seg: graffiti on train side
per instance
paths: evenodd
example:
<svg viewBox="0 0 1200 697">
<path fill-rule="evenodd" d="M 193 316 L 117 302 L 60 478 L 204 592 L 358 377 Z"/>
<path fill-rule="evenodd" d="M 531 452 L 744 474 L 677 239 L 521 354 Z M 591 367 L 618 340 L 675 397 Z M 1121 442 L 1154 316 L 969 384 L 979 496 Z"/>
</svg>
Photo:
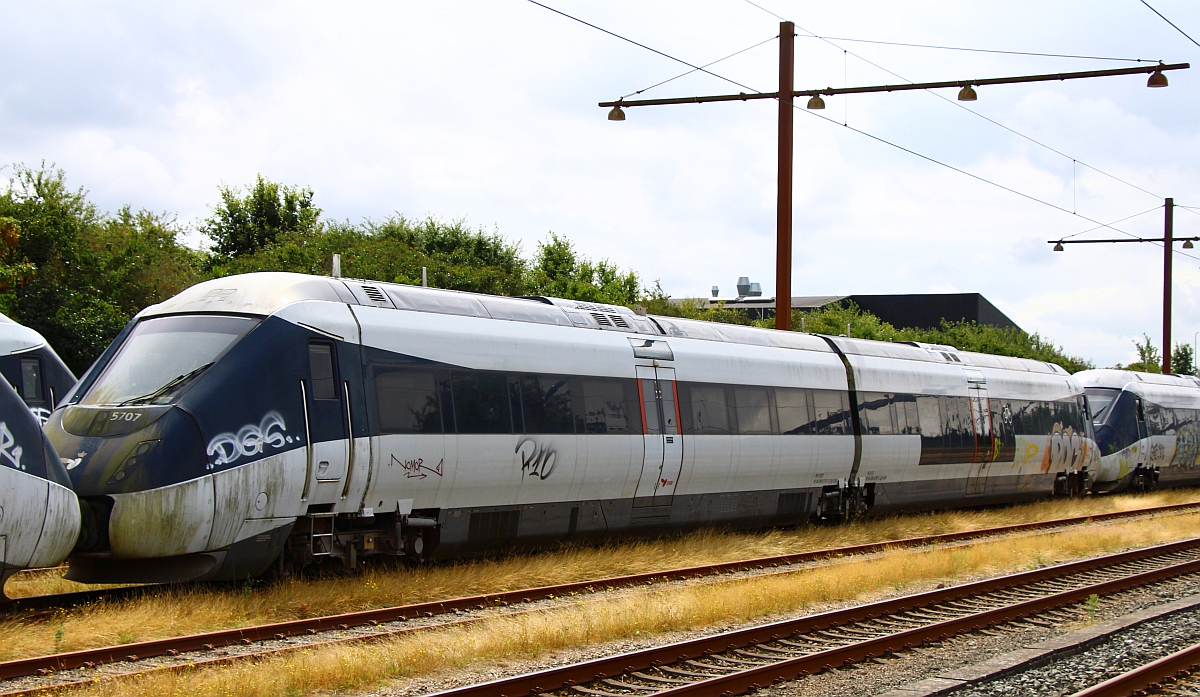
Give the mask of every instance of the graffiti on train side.
<svg viewBox="0 0 1200 697">
<path fill-rule="evenodd" d="M 1186 469 L 1194 469 L 1200 456 L 1200 424 L 1189 422 L 1180 427 L 1175 434 L 1175 450 L 1170 465 L 1176 467 Z"/>
<path fill-rule="evenodd" d="M 49 419 L 52 413 L 49 409 L 41 407 L 31 407 L 31 411 L 41 426 L 45 426 Z"/>
<path fill-rule="evenodd" d="M 552 446 L 539 444 L 530 438 L 525 438 L 518 443 L 514 452 L 520 459 L 522 472 L 528 476 L 535 476 L 542 480 L 547 479 L 553 472 L 556 460 L 556 451 Z"/>
<path fill-rule="evenodd" d="M 399 459 L 394 455 L 390 455 L 389 467 L 398 466 L 405 471 L 405 478 L 413 478 L 426 479 L 429 473 L 435 474 L 439 477 L 443 477 L 444 458 L 440 459 L 436 467 L 425 466 L 423 458 L 405 459 Z"/>
<path fill-rule="evenodd" d="M 7 461 L 15 469 L 24 471 L 26 468 L 21 462 L 21 458 L 23 454 L 23 448 L 16 444 L 15 438 L 5 422 L 0 421 L 0 459 Z"/>
<path fill-rule="evenodd" d="M 210 458 L 215 456 L 214 460 L 207 465 L 208 469 L 235 462 L 244 457 L 250 457 L 263 453 L 268 445 L 277 449 L 293 442 L 293 437 L 285 435 L 286 426 L 282 417 L 278 412 L 272 411 L 266 414 L 258 424 L 247 424 L 235 432 L 225 432 L 214 437 L 207 446 L 207 453 Z"/>
<path fill-rule="evenodd" d="M 1060 471 L 1067 469 L 1078 470 L 1085 466 L 1091 453 L 1091 445 L 1085 434 L 1080 432 L 1069 426 L 1064 427 L 1061 423 L 1055 423 L 1046 446 L 1040 447 L 1031 443 L 1026 445 L 1026 454 L 1034 454 L 1037 450 L 1041 450 L 1041 472 Z"/>
</svg>

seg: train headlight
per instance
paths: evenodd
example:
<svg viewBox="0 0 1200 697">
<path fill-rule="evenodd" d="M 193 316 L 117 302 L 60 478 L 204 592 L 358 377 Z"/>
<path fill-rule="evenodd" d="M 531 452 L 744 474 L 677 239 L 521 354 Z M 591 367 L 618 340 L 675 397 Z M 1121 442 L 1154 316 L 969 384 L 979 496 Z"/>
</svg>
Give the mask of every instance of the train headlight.
<svg viewBox="0 0 1200 697">
<path fill-rule="evenodd" d="M 118 484 L 124 481 L 131 475 L 142 462 L 153 448 L 161 442 L 160 440 L 142 441 L 134 448 L 134 452 L 130 454 L 114 474 L 109 479 L 105 484 L 112 485 Z"/>
</svg>

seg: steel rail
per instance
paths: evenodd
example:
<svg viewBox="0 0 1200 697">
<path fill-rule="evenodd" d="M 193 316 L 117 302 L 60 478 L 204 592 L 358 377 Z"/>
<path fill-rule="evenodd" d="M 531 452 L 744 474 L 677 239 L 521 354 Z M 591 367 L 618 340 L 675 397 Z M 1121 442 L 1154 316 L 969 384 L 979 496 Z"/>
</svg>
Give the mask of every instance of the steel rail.
<svg viewBox="0 0 1200 697">
<path fill-rule="evenodd" d="M 978 582 L 730 632 L 436 693 L 433 697 L 525 697 L 780 639 L 801 633 L 827 629 L 1020 586 L 1039 581 L 1192 549 L 1200 548 L 1200 537 L 1187 540 Z M 657 692 L 654 697 L 700 696 L 705 697 L 728 697 L 900 650 L 1086 600 L 1089 596 L 1108 594 L 1186 574 L 1200 572 L 1200 558 L 1186 562 L 1062 592 L 831 649 Z"/>
<path fill-rule="evenodd" d="M 1200 644 L 1196 644 L 1150 663 L 1076 693 L 1070 697 L 1129 697 L 1170 681 L 1182 673 L 1186 673 L 1200 666 Z"/>
<path fill-rule="evenodd" d="M 1046 532 L 1082 524 L 1185 511 L 1200 507 L 1199 502 L 1051 520 L 835 548 L 661 571 L 582 581 L 339 614 L 118 645 L 0 662 L 0 681 L 43 673 L 153 657 L 299 636 L 438 615 L 557 598 L 563 596 L 742 572 L 773 569 L 809 562 L 877 553 L 892 549 L 912 548 L 972 540 L 1022 532 L 1039 531 Z"/>
<path fill-rule="evenodd" d="M 513 602 L 505 596 L 543 599 L 595 585 L 617 587 L 642 584 L 649 580 L 683 580 L 710 573 L 727 573 L 816 561 L 827 558 L 876 553 L 889 548 L 908 548 L 963 541 L 1023 532 L 1045 530 L 1082 524 L 1182 512 L 1192 509 L 1200 509 L 1200 501 L 1194 502 L 987 528 L 977 530 L 896 540 L 767 557 L 702 566 L 651 572 L 486 595 L 428 603 L 423 605 L 445 605 L 447 610 L 468 609 L 481 602 Z M 8 599 L 0 598 L 0 616 L 69 608 L 104 600 L 124 600 L 154 591 L 196 587 L 201 584 L 149 584 L 145 585 Z M 366 613 L 395 611 L 403 615 L 410 607 L 415 612 L 427 612 L 429 608 L 421 606 L 402 606 L 370 611 Z M 381 618 L 359 613 L 331 616 L 341 624 L 363 614 L 365 623 Z"/>
<path fill-rule="evenodd" d="M 781 638 L 797 632 L 825 629 L 993 592 L 1193 550 L 1200 547 L 1200 537 L 1188 540 L 1079 561 L 825 613 L 647 650 L 440 693 L 437 697 L 492 696 L 519 697 L 691 657 Z M 370 634 L 214 658 L 123 673 L 102 674 L 97 677 L 0 693 L 0 697 L 27 697 L 134 676 L 218 666 L 341 644 L 362 643 L 408 634 L 476 624 L 489 618 L 470 618 L 455 621 L 383 631 Z M 993 614 L 988 625 L 1077 602 L 1095 593 L 1111 593 L 1164 580 L 1183 574 L 1200 572 L 1200 559 L 1196 559 L 1018 604 L 1023 610 L 1004 618 L 998 613 L 1005 608 L 923 628 L 938 638 L 983 627 L 975 619 Z M 837 650 L 821 654 L 824 659 L 841 661 L 838 665 L 912 646 L 925 640 L 913 631 L 895 635 L 903 640 L 898 645 L 854 658 L 856 649 L 872 641 L 838 649 L 847 655 L 837 658 Z M 541 610 L 524 610 L 506 616 L 533 614 Z M 835 664 L 829 664 L 807 672 L 818 672 Z M 724 695 L 728 690 L 724 688 L 712 695 Z"/>
</svg>

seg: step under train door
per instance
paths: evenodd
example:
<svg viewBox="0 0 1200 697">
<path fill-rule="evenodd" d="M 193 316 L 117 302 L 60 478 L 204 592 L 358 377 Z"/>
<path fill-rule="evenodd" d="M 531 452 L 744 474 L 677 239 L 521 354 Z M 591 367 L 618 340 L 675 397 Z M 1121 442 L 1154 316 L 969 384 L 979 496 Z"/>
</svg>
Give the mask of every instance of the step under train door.
<svg viewBox="0 0 1200 697">
<path fill-rule="evenodd" d="M 679 427 L 679 410 L 674 368 L 637 366 L 639 396 L 642 410 L 645 451 L 642 469 L 633 504 L 635 522 L 641 517 L 649 516 L 665 521 L 682 466 L 683 456 L 683 445 Z"/>
<path fill-rule="evenodd" d="M 986 380 L 982 372 L 976 369 L 964 368 L 967 374 L 969 396 L 975 443 L 971 469 L 967 479 L 966 494 L 976 495 L 985 493 L 986 478 L 995 453 L 992 435 L 990 413 L 986 387 Z"/>
</svg>

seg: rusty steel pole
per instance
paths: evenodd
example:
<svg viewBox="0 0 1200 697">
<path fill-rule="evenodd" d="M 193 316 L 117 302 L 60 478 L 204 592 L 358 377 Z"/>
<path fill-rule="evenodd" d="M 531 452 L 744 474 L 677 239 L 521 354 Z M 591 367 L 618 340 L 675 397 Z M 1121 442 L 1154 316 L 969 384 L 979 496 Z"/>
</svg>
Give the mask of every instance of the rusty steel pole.
<svg viewBox="0 0 1200 697">
<path fill-rule="evenodd" d="M 1171 326 L 1173 233 L 1173 198 L 1165 198 L 1164 233 L 1164 278 L 1163 301 L 1163 343 L 1162 370 L 1163 374 L 1171 374 Z"/>
<path fill-rule="evenodd" d="M 778 131 L 777 252 L 776 315 L 775 328 L 781 330 L 791 330 L 791 279 L 792 257 L 793 137 L 794 49 L 795 23 L 785 21 L 780 24 L 780 51 L 778 106 L 779 112 Z"/>
</svg>

